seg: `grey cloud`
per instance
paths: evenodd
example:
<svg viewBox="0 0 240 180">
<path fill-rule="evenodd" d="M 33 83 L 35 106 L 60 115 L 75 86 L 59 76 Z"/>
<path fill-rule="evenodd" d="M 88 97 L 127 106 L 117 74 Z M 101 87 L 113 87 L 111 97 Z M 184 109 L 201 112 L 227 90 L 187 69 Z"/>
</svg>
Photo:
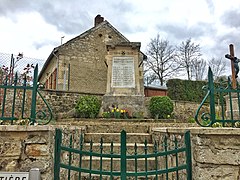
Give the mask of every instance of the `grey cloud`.
<svg viewBox="0 0 240 180">
<path fill-rule="evenodd" d="M 176 40 L 180 40 L 180 41 L 184 40 L 188 38 L 198 38 L 205 35 L 213 32 L 214 31 L 215 31 L 214 27 L 210 24 L 206 23 L 199 23 L 194 26 L 188 27 L 186 26 L 188 25 L 180 24 L 170 24 L 158 25 L 157 28 L 159 31 L 163 31 L 164 32 L 170 36 L 173 36 Z"/>
<path fill-rule="evenodd" d="M 101 15 L 105 16 L 108 21 L 121 32 L 124 32 L 124 34 L 131 33 L 133 33 L 137 31 L 140 32 L 144 31 L 147 29 L 144 24 L 141 24 L 137 26 L 132 26 L 129 23 L 128 19 L 132 17 L 129 15 L 134 16 L 134 11 L 133 13 L 134 8 L 132 4 L 129 2 L 119 1 L 121 2 L 115 1 L 111 1 L 109 0 L 110 7 L 109 7 L 106 9 L 108 10 Z"/>
<path fill-rule="evenodd" d="M 240 32 L 236 31 L 234 32 L 228 33 L 220 36 L 217 40 L 217 44 L 222 44 L 225 48 L 226 46 L 226 48 L 229 53 L 228 46 L 229 48 L 229 44 L 234 44 L 235 46 L 235 54 L 239 56 L 237 57 L 240 57 L 240 48 L 239 44 L 240 40 Z"/>
<path fill-rule="evenodd" d="M 72 1 L 64 0 L 44 0 L 38 1 L 20 0 L 1 0 L 0 12 L 0 16 L 10 17 L 14 20 L 19 12 L 39 12 L 46 22 L 55 26 L 61 31 L 65 32 L 67 34 L 78 34 L 88 29 L 93 26 L 93 19 L 97 14 L 101 14 L 105 17 L 104 13 L 106 13 L 106 18 L 108 21 L 108 17 L 114 17 L 119 16 L 116 23 L 123 29 L 127 31 L 133 31 L 131 27 L 127 23 L 127 12 L 131 12 L 132 5 L 127 3 L 123 1 L 117 2 L 111 0 L 107 0 L 99 2 L 94 0 L 82 1 L 84 0 L 70 0 Z"/>
<path fill-rule="evenodd" d="M 236 9 L 234 10 L 232 10 L 225 12 L 221 18 L 221 22 L 226 25 L 230 27 L 234 27 L 236 28 L 240 27 L 240 23 L 239 19 L 240 15 L 240 10 Z"/>
<path fill-rule="evenodd" d="M 202 48 L 206 51 L 204 52 L 208 52 L 209 57 L 210 55 L 209 60 L 213 55 L 216 57 L 220 58 L 224 58 L 224 55 L 228 53 L 229 53 L 229 44 L 234 44 L 235 46 L 235 55 L 239 57 L 240 57 L 240 46 L 238 46 L 240 39 L 240 32 L 234 32 L 225 34 L 219 35 L 217 35 L 213 34 L 212 37 L 213 38 L 215 43 L 211 46 L 204 47 Z"/>
<path fill-rule="evenodd" d="M 86 10 L 82 9 L 80 4 L 76 3 L 74 0 L 72 4 L 68 3 L 68 5 L 65 0 L 62 4 L 60 0 L 59 3 L 52 1 L 48 1 L 44 3 L 40 5 L 42 6 L 37 7 L 37 11 L 42 15 L 46 22 L 55 26 L 59 29 L 58 30 L 62 31 L 66 33 L 71 34 L 79 33 L 85 30 L 91 26 L 92 24 L 91 25 L 92 22 L 90 17 Z"/>
<path fill-rule="evenodd" d="M 176 44 L 178 44 L 182 41 L 184 41 L 188 38 L 192 38 L 196 40 L 197 40 L 201 47 L 203 54 L 207 59 L 211 59 L 211 57 L 225 58 L 224 57 L 224 55 L 229 51 L 227 46 L 231 43 L 236 43 L 240 41 L 240 33 L 225 34 L 219 35 L 218 30 L 215 26 L 215 24 L 203 23 L 199 23 L 194 26 L 190 27 L 188 27 L 183 24 L 174 24 L 158 25 L 158 30 L 167 34 L 170 40 L 174 40 L 172 41 Z M 204 37 L 211 37 L 214 41 L 213 45 L 212 43 L 208 45 L 206 42 L 203 42 Z M 206 46 L 202 46 L 202 44 L 206 44 Z"/>
<path fill-rule="evenodd" d="M 232 33 L 229 33 L 219 36 L 218 41 L 218 43 L 225 43 L 223 44 L 231 43 L 235 44 L 239 43 L 240 39 L 240 33 L 234 32 L 230 32 Z"/>
<path fill-rule="evenodd" d="M 214 0 L 206 0 L 206 2 L 208 6 L 210 13 L 213 14 L 215 13 L 215 7 L 213 1 Z"/>
<path fill-rule="evenodd" d="M 45 41 L 36 41 L 31 44 L 38 50 L 47 45 L 51 45 L 55 46 L 59 45 L 59 42 L 55 41 L 43 40 Z"/>
<path fill-rule="evenodd" d="M 88 27 L 89 25 L 88 23 L 90 18 L 88 14 L 85 10 L 82 10 L 81 5 L 79 2 L 77 5 L 77 1 L 73 1 L 73 3 L 67 3 L 70 1 L 58 1 L 54 0 L 50 1 L 46 0 L 38 1 L 20 0 L 22 1 L 16 0 L 12 0 L 10 1 L 6 0 L 2 0 L 0 8 L 0 15 L 3 16 L 11 18 L 14 20 L 18 14 L 18 13 L 31 12 L 38 12 L 43 17 L 46 22 L 55 26 L 61 31 L 70 34 L 74 33 L 78 33 L 82 31 Z"/>
<path fill-rule="evenodd" d="M 27 0 L 17 1 L 19 0 L 10 0 L 12 1 L 6 0 L 1 0 L 0 13 L 0 15 L 5 16 L 9 16 L 13 15 L 18 12 L 22 12 L 27 11 L 29 10 L 29 6 L 27 6 L 28 2 Z M 31 1 L 30 2 L 31 4 Z"/>
<path fill-rule="evenodd" d="M 222 44 L 224 43 L 217 44 L 217 40 L 215 44 L 213 45 L 215 46 L 202 47 L 203 51 L 204 49 L 206 53 L 207 52 L 208 57 L 207 58 L 208 60 L 212 58 L 213 57 L 220 58 L 224 58 L 225 54 L 229 53 L 228 50 L 228 45 L 226 44 Z"/>
<path fill-rule="evenodd" d="M 126 22 L 122 20 L 123 21 L 115 22 L 117 23 L 113 22 L 112 24 L 112 20 L 110 23 L 113 25 L 117 24 L 116 25 L 116 28 L 121 32 L 125 34 L 129 33 L 129 34 L 137 32 L 143 32 L 147 30 L 147 27 L 141 26 L 142 25 L 136 26 L 132 26 Z"/>
</svg>

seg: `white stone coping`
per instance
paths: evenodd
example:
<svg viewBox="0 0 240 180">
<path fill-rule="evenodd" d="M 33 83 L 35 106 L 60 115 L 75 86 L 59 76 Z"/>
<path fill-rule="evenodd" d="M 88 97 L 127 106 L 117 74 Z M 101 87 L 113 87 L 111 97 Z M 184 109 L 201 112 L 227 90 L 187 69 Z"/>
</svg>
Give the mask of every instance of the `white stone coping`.
<svg viewBox="0 0 240 180">
<path fill-rule="evenodd" d="M 220 128 L 202 127 L 189 127 L 185 128 L 177 127 L 179 128 L 172 127 L 169 127 L 165 128 L 152 128 L 152 132 L 168 133 L 172 133 L 181 134 L 187 131 L 188 130 L 190 130 L 191 134 L 200 134 L 205 135 L 209 134 L 214 135 L 235 135 L 240 136 L 240 128 Z"/>
<path fill-rule="evenodd" d="M 70 130 L 77 130 L 75 129 L 79 130 L 81 129 L 82 130 L 86 130 L 86 126 L 76 126 L 60 125 L 39 125 L 35 126 L 27 125 L 28 126 L 22 125 L 0 125 L 0 132 L 3 131 L 22 131 L 26 132 L 25 131 L 29 132 L 34 131 L 53 131 L 57 128 L 64 128 L 64 129 L 66 128 Z"/>
</svg>

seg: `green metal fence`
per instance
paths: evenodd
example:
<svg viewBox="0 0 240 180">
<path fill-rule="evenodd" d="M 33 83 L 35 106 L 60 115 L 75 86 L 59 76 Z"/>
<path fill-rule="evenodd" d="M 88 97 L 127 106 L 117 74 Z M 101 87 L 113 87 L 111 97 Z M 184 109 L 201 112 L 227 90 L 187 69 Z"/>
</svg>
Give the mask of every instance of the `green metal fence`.
<svg viewBox="0 0 240 180">
<path fill-rule="evenodd" d="M 52 112 L 50 107 L 39 91 L 38 76 L 38 64 L 34 69 L 33 77 L 33 81 L 28 85 L 26 76 L 22 78 L 19 78 L 17 73 L 15 74 L 14 79 L 10 81 L 7 75 L 0 84 L 0 110 L 1 108 L 0 120 L 7 121 L 11 121 L 11 125 L 14 122 L 12 121 L 22 119 L 20 120 L 29 119 L 31 124 L 37 123 L 40 124 L 47 124 L 51 121 L 52 117 Z M 44 109 L 37 110 L 37 94 L 45 105 L 46 108 Z M 31 92 L 30 98 L 28 92 Z M 27 106 L 26 102 L 30 102 Z"/>
<path fill-rule="evenodd" d="M 238 84 L 236 89 L 233 89 L 232 86 L 230 78 L 229 77 L 227 82 L 221 82 L 217 84 L 214 84 L 213 75 L 211 68 L 209 68 L 208 75 L 208 82 L 207 86 L 203 87 L 207 92 L 206 96 L 205 96 L 196 112 L 195 119 L 197 123 L 201 126 L 205 127 L 218 126 L 223 126 L 223 127 L 227 126 L 238 127 L 240 123 L 240 88 Z M 209 105 L 209 109 L 203 108 L 205 104 Z"/>
<path fill-rule="evenodd" d="M 191 144 L 190 139 L 190 133 L 188 130 L 184 135 L 184 141 L 182 145 L 180 145 L 176 137 L 172 140 L 173 144 L 174 145 L 170 146 L 170 140 L 165 136 L 162 144 L 154 143 L 153 152 L 148 152 L 149 148 L 146 141 L 144 144 L 144 152 L 139 154 L 139 148 L 135 142 L 133 153 L 129 153 L 126 141 L 127 137 L 126 131 L 122 130 L 121 135 L 120 153 L 114 152 L 114 145 L 113 141 L 107 154 L 102 138 L 100 142 L 98 151 L 93 149 L 93 141 L 90 142 L 90 146 L 88 150 L 84 150 L 84 135 L 81 133 L 79 142 L 74 141 L 72 135 L 70 135 L 69 139 L 62 138 L 62 130 L 56 128 L 55 141 L 54 180 L 66 179 L 70 180 L 71 179 L 119 179 L 123 180 L 130 179 L 177 179 L 175 180 L 182 179 L 192 180 Z M 67 145 L 62 145 L 63 139 L 70 144 Z M 143 171 L 139 166 L 140 162 L 143 162 Z M 98 159 L 97 165 L 92 161 Z M 159 151 L 159 147 L 163 147 L 163 150 Z M 74 145 L 74 142 L 79 145 L 79 146 Z M 84 162 L 87 158 L 88 163 Z M 105 162 L 107 158 L 109 162 Z M 121 166 L 116 168 L 117 165 Z M 106 168 L 106 164 L 108 164 Z"/>
</svg>

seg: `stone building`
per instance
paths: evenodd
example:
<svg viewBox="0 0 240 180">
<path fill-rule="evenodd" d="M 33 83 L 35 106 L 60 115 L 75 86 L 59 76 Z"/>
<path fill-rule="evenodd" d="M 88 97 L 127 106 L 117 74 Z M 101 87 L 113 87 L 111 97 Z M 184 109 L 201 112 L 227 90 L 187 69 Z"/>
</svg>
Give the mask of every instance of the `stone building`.
<svg viewBox="0 0 240 180">
<path fill-rule="evenodd" d="M 52 89 L 84 93 L 97 94 L 102 95 L 106 93 L 107 84 L 107 80 L 108 66 L 106 61 L 107 51 L 107 45 L 112 44 L 110 45 L 125 43 L 130 43 L 128 39 L 125 37 L 107 21 L 100 15 L 97 15 L 94 20 L 94 26 L 90 29 L 76 37 L 61 45 L 53 49 L 47 60 L 44 65 L 39 75 L 39 82 L 46 85 L 45 86 L 46 89 Z M 140 52 L 139 55 L 138 64 L 140 65 L 138 69 L 140 76 L 142 82 L 143 80 L 143 76 L 142 63 L 144 54 Z"/>
</svg>

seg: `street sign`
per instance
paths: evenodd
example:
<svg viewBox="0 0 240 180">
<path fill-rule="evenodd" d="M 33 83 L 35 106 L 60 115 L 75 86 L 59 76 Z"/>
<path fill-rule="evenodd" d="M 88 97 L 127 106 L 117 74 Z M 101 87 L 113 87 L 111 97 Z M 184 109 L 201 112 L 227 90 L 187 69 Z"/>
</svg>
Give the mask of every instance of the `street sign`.
<svg viewBox="0 0 240 180">
<path fill-rule="evenodd" d="M 29 172 L 0 172 L 0 180 L 29 180 Z"/>
</svg>

